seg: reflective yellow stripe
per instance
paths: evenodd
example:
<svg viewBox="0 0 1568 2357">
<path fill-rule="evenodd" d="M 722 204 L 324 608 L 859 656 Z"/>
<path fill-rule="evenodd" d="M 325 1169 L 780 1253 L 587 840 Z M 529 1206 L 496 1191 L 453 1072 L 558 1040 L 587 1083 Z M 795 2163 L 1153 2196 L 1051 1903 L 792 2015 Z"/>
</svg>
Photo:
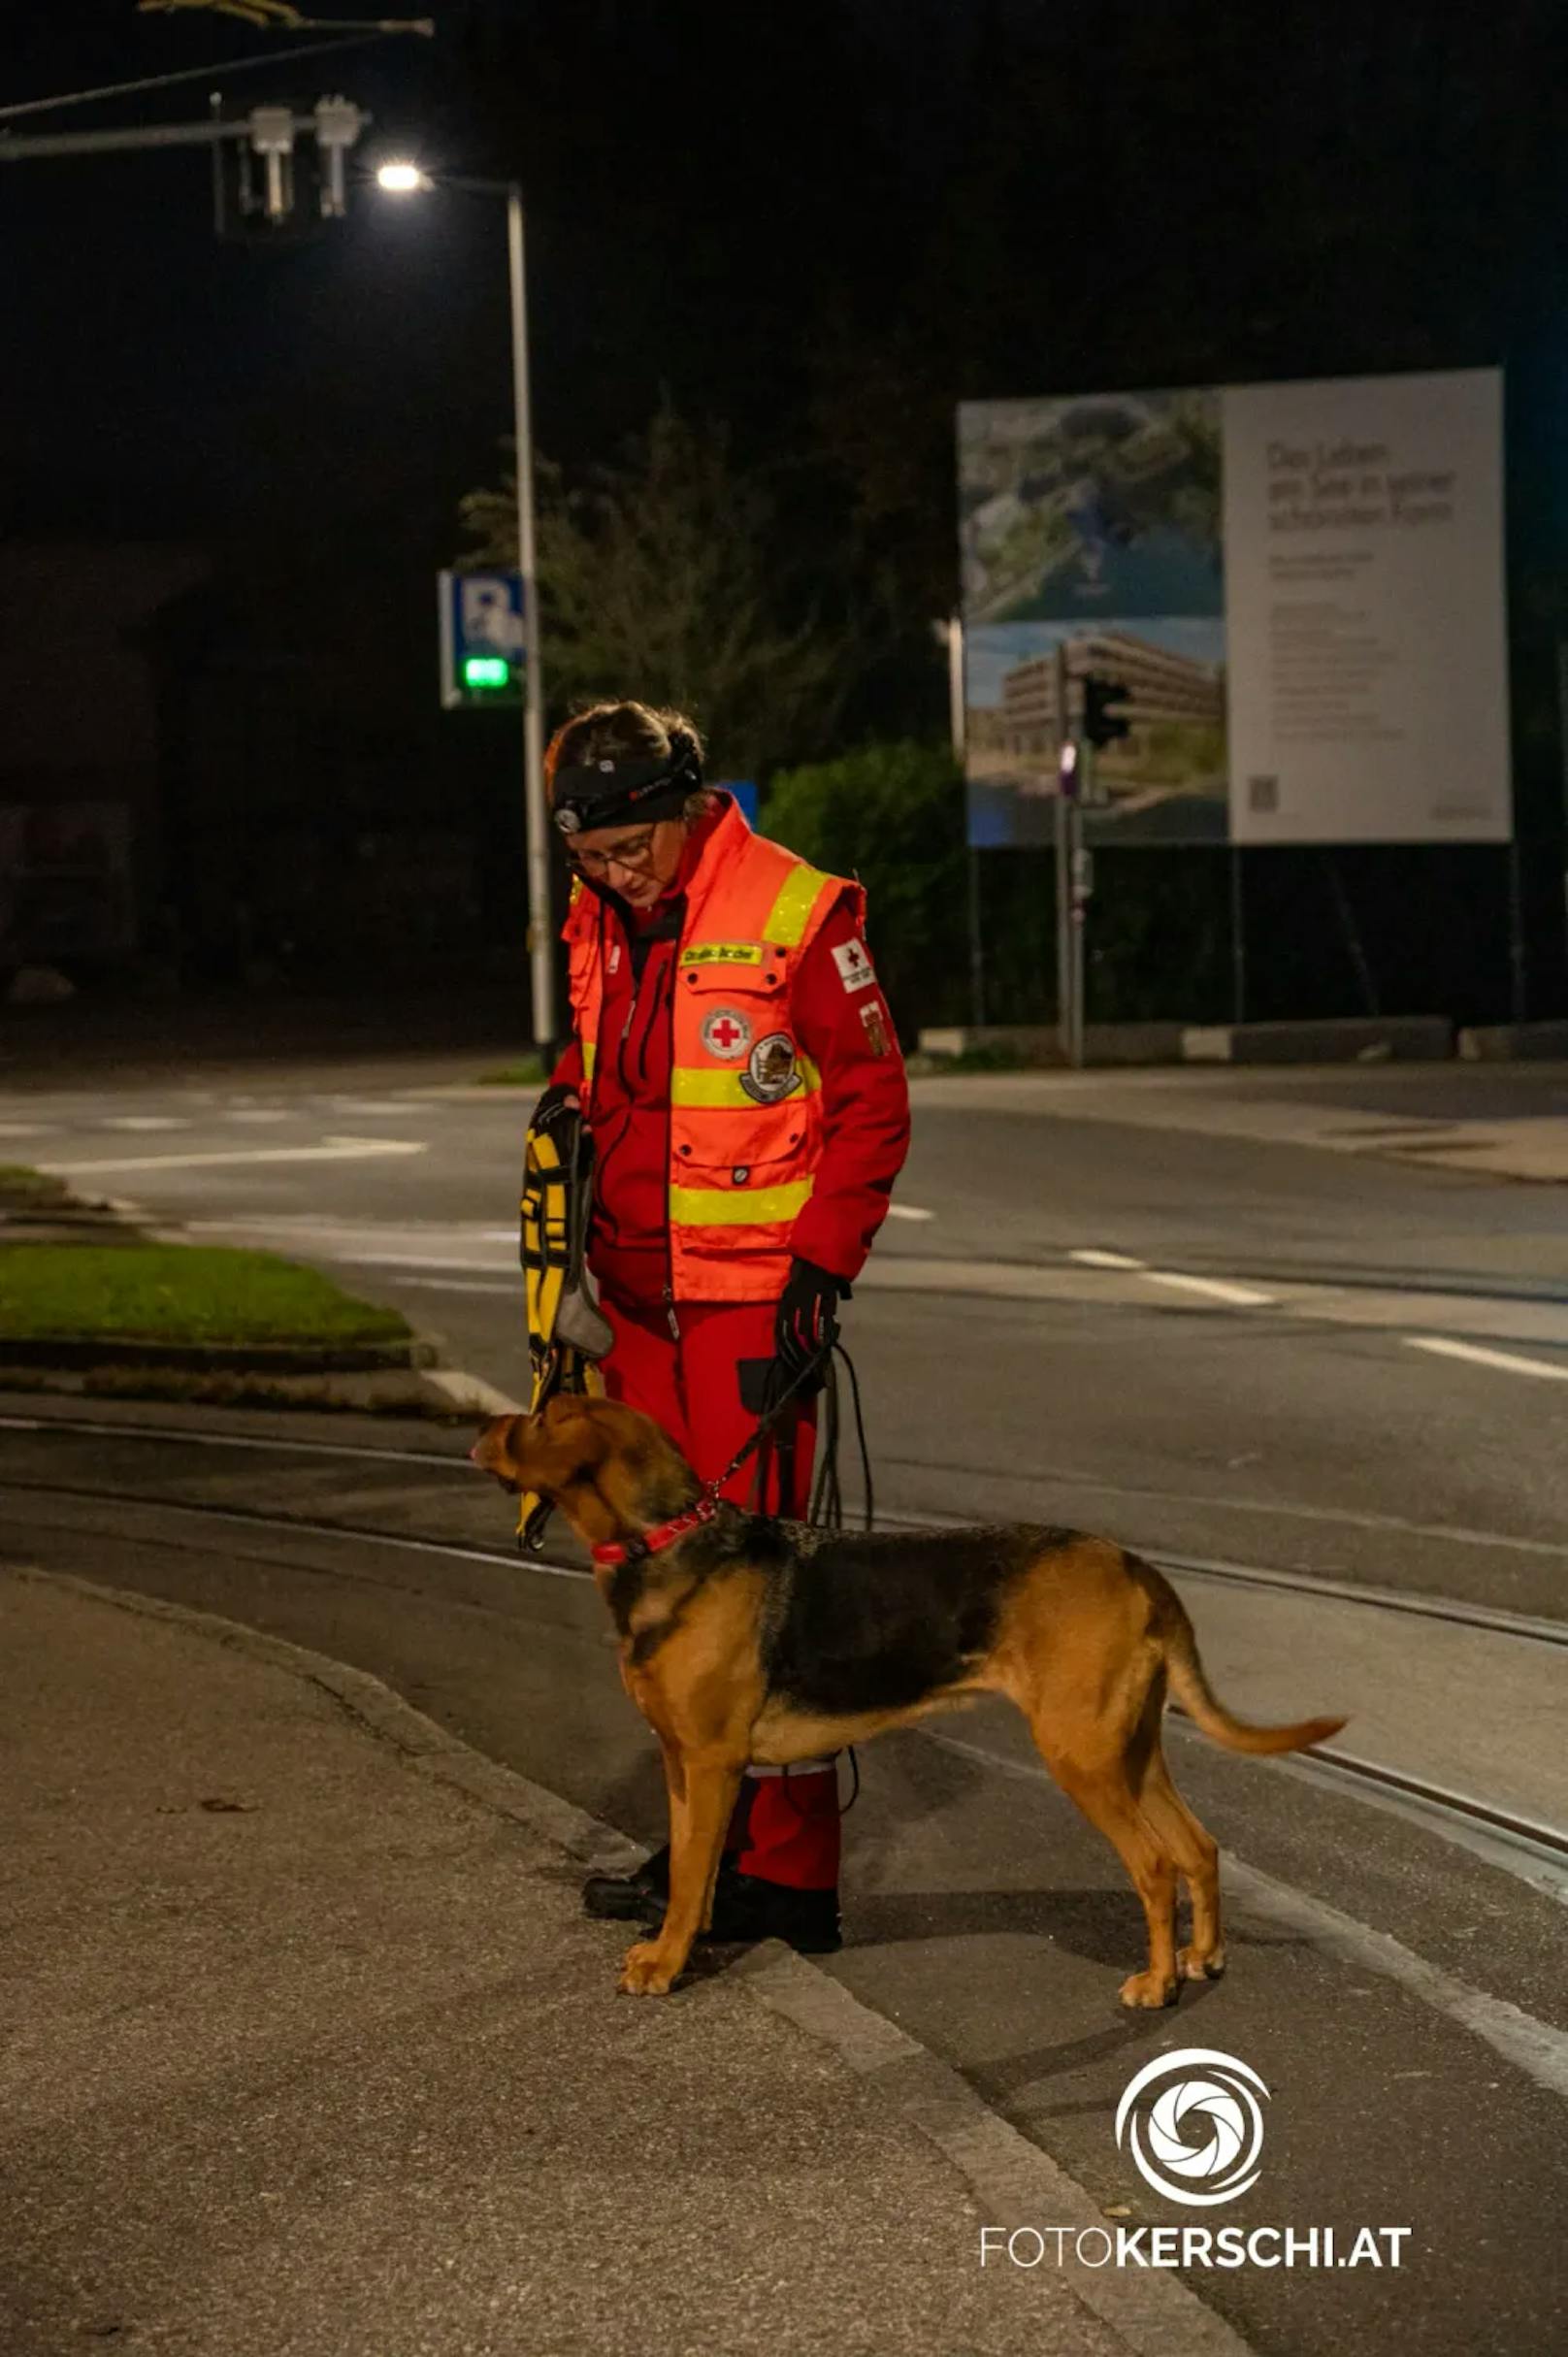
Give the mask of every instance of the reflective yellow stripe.
<svg viewBox="0 0 1568 2357">
<path fill-rule="evenodd" d="M 795 1218 L 812 1195 L 815 1179 L 806 1179 L 761 1190 L 744 1187 L 719 1189 L 671 1187 L 670 1195 L 671 1224 L 694 1227 L 770 1224 Z"/>
<path fill-rule="evenodd" d="M 820 1090 L 821 1074 L 810 1059 L 800 1056 L 797 1064 L 802 1085 L 785 1097 L 760 1100 L 744 1088 L 740 1071 L 708 1067 L 674 1067 L 671 1075 L 670 1101 L 673 1106 L 722 1108 L 746 1111 L 770 1102 L 789 1103 Z"/>
<path fill-rule="evenodd" d="M 583 1043 L 581 1051 L 584 1076 L 585 1081 L 591 1080 L 593 1076 L 597 1053 L 597 1042 L 590 1041 Z"/>
<path fill-rule="evenodd" d="M 778 893 L 763 931 L 766 941 L 783 947 L 796 947 L 801 941 L 812 911 L 822 891 L 834 883 L 834 879 L 811 867 L 801 865 L 793 870 Z"/>
</svg>

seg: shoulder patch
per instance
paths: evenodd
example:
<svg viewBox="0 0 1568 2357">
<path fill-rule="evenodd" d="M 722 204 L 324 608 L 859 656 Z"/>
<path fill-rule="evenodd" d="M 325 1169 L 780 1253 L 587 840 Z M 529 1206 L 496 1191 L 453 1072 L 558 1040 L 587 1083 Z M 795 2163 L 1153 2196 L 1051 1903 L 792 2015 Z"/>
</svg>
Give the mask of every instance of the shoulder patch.
<svg viewBox="0 0 1568 2357">
<path fill-rule="evenodd" d="M 844 990 L 849 994 L 869 986 L 875 981 L 874 967 L 863 941 L 857 937 L 848 942 L 834 946 L 832 953 Z"/>
</svg>

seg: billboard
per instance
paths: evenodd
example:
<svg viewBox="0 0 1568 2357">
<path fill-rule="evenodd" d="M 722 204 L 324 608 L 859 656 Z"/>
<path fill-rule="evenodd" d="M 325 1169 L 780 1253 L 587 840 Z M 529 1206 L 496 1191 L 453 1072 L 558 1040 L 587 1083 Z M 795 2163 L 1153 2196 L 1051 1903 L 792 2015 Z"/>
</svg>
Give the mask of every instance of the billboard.
<svg viewBox="0 0 1568 2357">
<path fill-rule="evenodd" d="M 1501 376 L 1492 370 L 963 405 L 958 423 L 970 842 L 979 846 L 1051 842 L 1058 758 L 1090 673 L 1123 681 L 1130 734 L 1097 757 L 1100 806 L 1085 813 L 1090 841 L 1281 843 L 1507 841 L 1512 830 L 1503 570 Z"/>
</svg>

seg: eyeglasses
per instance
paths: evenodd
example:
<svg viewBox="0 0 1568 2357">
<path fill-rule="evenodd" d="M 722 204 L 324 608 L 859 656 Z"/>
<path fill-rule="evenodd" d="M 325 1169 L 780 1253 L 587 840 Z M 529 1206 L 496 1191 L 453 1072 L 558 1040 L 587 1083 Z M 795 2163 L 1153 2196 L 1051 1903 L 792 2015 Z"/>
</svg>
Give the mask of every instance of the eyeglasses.
<svg viewBox="0 0 1568 2357">
<path fill-rule="evenodd" d="M 570 855 L 572 864 L 585 875 L 595 880 L 604 880 L 612 868 L 631 874 L 645 874 L 652 871 L 654 861 L 654 840 L 658 826 L 650 825 L 604 851 L 573 848 Z"/>
</svg>

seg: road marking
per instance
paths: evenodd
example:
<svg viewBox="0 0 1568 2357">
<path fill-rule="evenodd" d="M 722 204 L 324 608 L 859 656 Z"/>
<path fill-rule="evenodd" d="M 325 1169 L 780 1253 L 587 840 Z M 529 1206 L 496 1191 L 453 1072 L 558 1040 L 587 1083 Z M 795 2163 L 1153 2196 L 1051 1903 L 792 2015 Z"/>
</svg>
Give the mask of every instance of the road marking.
<svg viewBox="0 0 1568 2357">
<path fill-rule="evenodd" d="M 906 1204 L 892 1203 L 889 1207 L 889 1217 L 915 1222 L 929 1222 L 936 1216 L 931 1210 Z"/>
<path fill-rule="evenodd" d="M 461 1370 L 433 1368 L 421 1370 L 423 1379 L 442 1391 L 456 1406 L 465 1411 L 496 1416 L 520 1414 L 525 1412 L 521 1404 L 480 1377 Z"/>
<path fill-rule="evenodd" d="M 1238 1306 L 1269 1306 L 1272 1295 L 1232 1282 L 1152 1268 L 1135 1258 L 1116 1252 L 1091 1248 L 1070 1250 L 1067 1259 L 1083 1266 L 1139 1274 L 1150 1282 L 1199 1294 Z"/>
<path fill-rule="evenodd" d="M 225 1117 L 230 1122 L 251 1124 L 275 1124 L 294 1118 L 288 1111 L 280 1109 L 233 1108 L 227 1111 Z"/>
<path fill-rule="evenodd" d="M 97 1126 L 107 1129 L 134 1131 L 152 1131 L 187 1129 L 193 1125 L 187 1117 L 174 1117 L 150 1115 L 126 1115 L 114 1117 L 104 1117 Z"/>
<path fill-rule="evenodd" d="M 0 1123 L 0 1136 L 13 1137 L 31 1136 L 47 1133 L 59 1126 L 48 1123 Z"/>
<path fill-rule="evenodd" d="M 1442 1971 L 1390 1936 L 1366 1925 L 1316 1896 L 1293 1887 L 1227 1853 L 1223 1876 L 1235 1893 L 1336 1960 L 1388 1977 L 1431 2009 L 1463 2026 L 1540 2085 L 1559 2095 L 1568 2095 L 1568 2035 Z M 1025 1783 L 1051 1783 L 1047 1770 L 922 1726 L 916 1731 L 929 1743 Z"/>
<path fill-rule="evenodd" d="M 521 1273 L 516 1280 L 466 1280 L 453 1278 L 392 1276 L 389 1281 L 410 1287 L 451 1293 L 461 1293 L 499 1295 L 521 1296 Z M 363 1263 L 374 1266 L 378 1263 Z"/>
<path fill-rule="evenodd" d="M 397 1101 L 334 1097 L 329 1100 L 335 1111 L 342 1115 L 381 1117 L 394 1116 L 406 1116 L 410 1108 L 406 1101 Z"/>
<path fill-rule="evenodd" d="M 1460 1359 L 1507 1372 L 1553 1380 L 1568 1380 L 1568 1364 L 1540 1361 L 1443 1337 L 1407 1335 L 1402 1338 L 1406 1346 L 1437 1355 Z"/>
<path fill-rule="evenodd" d="M 429 1150 L 426 1142 L 333 1137 L 314 1147 L 236 1150 L 180 1155 L 52 1162 L 43 1166 L 56 1175 L 85 1175 L 109 1171 L 147 1169 L 173 1169 L 270 1162 L 334 1161 L 418 1154 Z"/>
<path fill-rule="evenodd" d="M 1272 1297 L 1267 1293 L 1229 1282 L 1174 1272 L 1148 1269 L 1142 1272 L 1150 1282 L 1190 1292 L 1238 1306 L 1260 1306 L 1269 1304 Z"/>
<path fill-rule="evenodd" d="M 405 1268 L 478 1275 L 499 1265 L 493 1261 L 469 1258 L 461 1259 L 376 1250 L 359 1252 L 337 1250 L 325 1255 L 345 1264 L 395 1270 Z M 241 1229 L 252 1224 L 242 1222 L 202 1224 Z M 514 1241 L 508 1264 L 516 1266 L 516 1249 Z"/>
</svg>

